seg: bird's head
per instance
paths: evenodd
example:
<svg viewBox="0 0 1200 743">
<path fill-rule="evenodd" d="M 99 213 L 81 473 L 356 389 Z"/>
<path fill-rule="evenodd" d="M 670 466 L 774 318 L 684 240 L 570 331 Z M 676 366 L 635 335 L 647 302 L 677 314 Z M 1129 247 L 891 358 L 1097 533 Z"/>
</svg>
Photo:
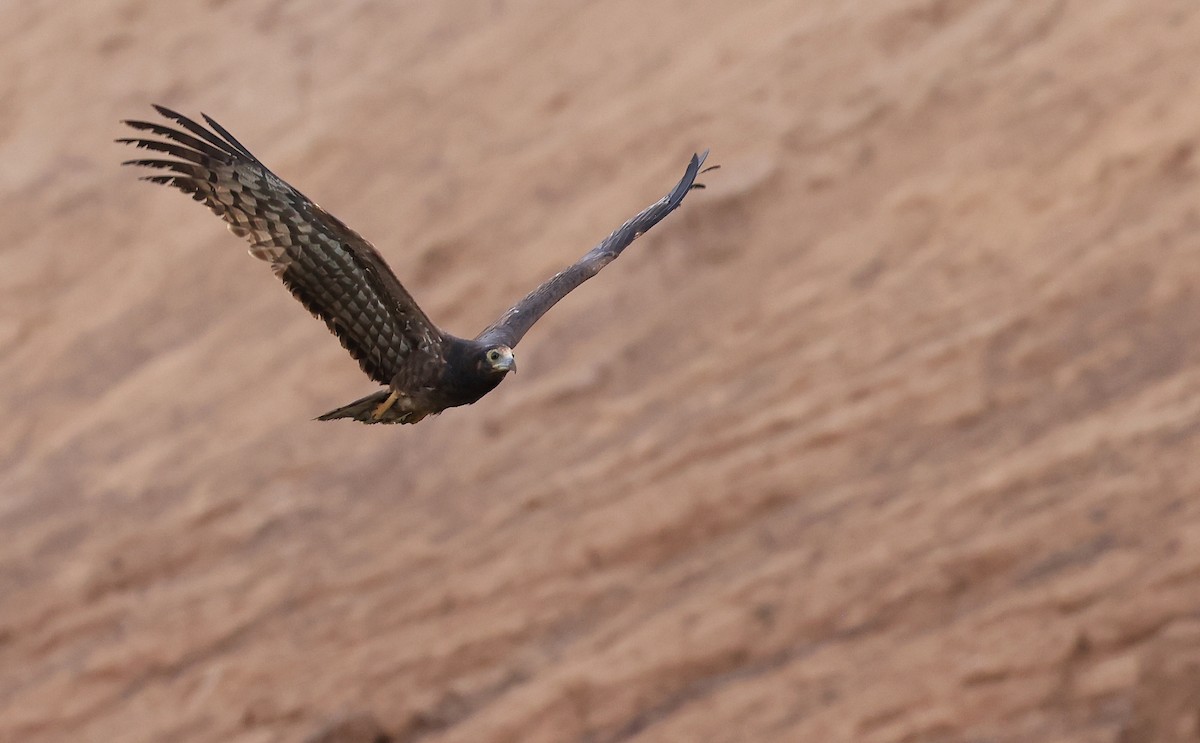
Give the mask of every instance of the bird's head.
<svg viewBox="0 0 1200 743">
<path fill-rule="evenodd" d="M 504 345 L 494 345 L 484 349 L 479 365 L 481 370 L 487 374 L 501 376 L 507 373 L 516 371 L 515 358 L 512 349 Z"/>
</svg>

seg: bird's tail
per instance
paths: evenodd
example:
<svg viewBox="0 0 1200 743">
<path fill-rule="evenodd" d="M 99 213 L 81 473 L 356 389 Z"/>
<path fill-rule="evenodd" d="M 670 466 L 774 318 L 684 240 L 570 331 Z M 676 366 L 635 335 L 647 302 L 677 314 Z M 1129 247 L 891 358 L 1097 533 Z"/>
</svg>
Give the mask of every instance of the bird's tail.
<svg viewBox="0 0 1200 743">
<path fill-rule="evenodd" d="M 380 415 L 376 415 L 376 410 L 387 401 L 390 394 L 389 389 L 383 389 L 346 405 L 319 416 L 316 420 L 326 421 L 342 418 L 349 418 L 367 424 L 396 424 L 415 423 L 423 418 L 426 414 L 400 410 L 397 405 L 393 405 L 385 410 Z"/>
</svg>

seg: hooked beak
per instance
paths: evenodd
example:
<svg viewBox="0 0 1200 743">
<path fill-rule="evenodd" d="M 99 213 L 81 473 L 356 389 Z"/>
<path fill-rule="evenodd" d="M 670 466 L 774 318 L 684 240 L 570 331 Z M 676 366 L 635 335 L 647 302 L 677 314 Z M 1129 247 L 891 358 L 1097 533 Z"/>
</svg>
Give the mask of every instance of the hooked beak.
<svg viewBox="0 0 1200 743">
<path fill-rule="evenodd" d="M 493 364 L 493 368 L 498 371 L 509 372 L 516 373 L 516 365 L 515 358 L 511 350 L 509 349 L 504 351 L 500 357 Z"/>
</svg>

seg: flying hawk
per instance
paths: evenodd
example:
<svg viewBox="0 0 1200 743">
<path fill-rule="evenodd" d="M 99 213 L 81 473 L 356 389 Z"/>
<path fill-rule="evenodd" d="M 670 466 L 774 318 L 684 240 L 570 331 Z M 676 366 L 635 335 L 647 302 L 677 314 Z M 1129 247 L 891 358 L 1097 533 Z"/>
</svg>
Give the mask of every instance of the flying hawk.
<svg viewBox="0 0 1200 743">
<path fill-rule="evenodd" d="M 627 221 L 574 264 L 543 283 L 472 340 L 461 339 L 439 329 L 420 308 L 377 251 L 369 242 L 273 173 L 214 119 L 202 114 L 208 127 L 157 104 L 155 110 L 175 126 L 130 119 L 122 122 L 146 135 L 116 140 L 175 158 L 134 159 L 122 163 L 166 171 L 142 179 L 175 187 L 206 205 L 226 222 L 233 233 L 250 241 L 250 254 L 265 261 L 299 301 L 326 324 L 369 377 L 386 388 L 318 417 L 320 421 L 347 417 L 365 423 L 413 423 L 448 408 L 473 403 L 497 386 L 516 366 L 512 348 L 548 309 L 618 256 L 632 242 L 678 207 L 691 189 L 704 187 L 694 182 L 708 153 L 693 156 L 680 182 L 666 196 Z"/>
</svg>

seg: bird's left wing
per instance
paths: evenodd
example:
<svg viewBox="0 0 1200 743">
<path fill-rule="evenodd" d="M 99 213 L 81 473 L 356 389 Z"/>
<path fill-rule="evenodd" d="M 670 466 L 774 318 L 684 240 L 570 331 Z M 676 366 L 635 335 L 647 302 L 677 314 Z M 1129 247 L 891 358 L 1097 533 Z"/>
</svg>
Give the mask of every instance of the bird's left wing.
<svg viewBox="0 0 1200 743">
<path fill-rule="evenodd" d="M 229 224 L 229 230 L 251 242 L 250 254 L 267 262 L 304 307 L 323 320 L 371 379 L 387 385 L 399 369 L 417 356 L 438 356 L 447 338 L 430 320 L 410 296 L 372 244 L 274 174 L 218 123 L 204 115 L 208 128 L 163 106 L 154 108 L 177 126 L 133 120 L 123 122 L 134 129 L 150 135 L 116 140 L 172 157 L 129 160 L 125 164 L 158 169 L 166 174 L 147 176 L 143 179 L 175 187 L 203 203 Z"/>
<path fill-rule="evenodd" d="M 691 189 L 704 187 L 695 181 L 708 154 L 707 150 L 693 156 L 681 180 L 668 194 L 623 224 L 574 264 L 550 278 L 503 314 L 498 320 L 477 336 L 477 340 L 489 343 L 498 343 L 514 347 L 534 323 L 556 303 L 618 256 L 626 247 L 677 208 Z"/>
</svg>

